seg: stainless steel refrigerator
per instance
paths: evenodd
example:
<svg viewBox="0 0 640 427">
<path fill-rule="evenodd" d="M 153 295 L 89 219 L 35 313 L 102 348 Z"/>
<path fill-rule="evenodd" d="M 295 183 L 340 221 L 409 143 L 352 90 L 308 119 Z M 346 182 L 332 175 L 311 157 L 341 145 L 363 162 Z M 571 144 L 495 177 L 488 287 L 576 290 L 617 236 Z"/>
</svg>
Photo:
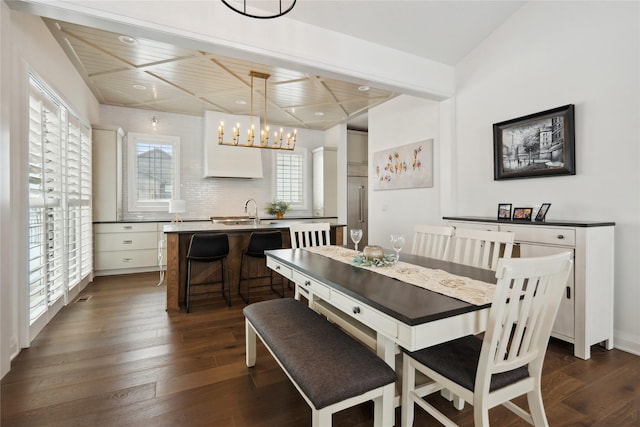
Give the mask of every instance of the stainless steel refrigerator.
<svg viewBox="0 0 640 427">
<path fill-rule="evenodd" d="M 366 166 L 363 168 L 348 168 L 349 176 L 348 174 L 347 203 L 347 243 L 350 248 L 353 248 L 353 242 L 351 241 L 349 229 L 359 228 L 363 230 L 362 240 L 358 244 L 359 251 L 368 244 L 368 178 L 366 175 L 367 170 Z"/>
</svg>

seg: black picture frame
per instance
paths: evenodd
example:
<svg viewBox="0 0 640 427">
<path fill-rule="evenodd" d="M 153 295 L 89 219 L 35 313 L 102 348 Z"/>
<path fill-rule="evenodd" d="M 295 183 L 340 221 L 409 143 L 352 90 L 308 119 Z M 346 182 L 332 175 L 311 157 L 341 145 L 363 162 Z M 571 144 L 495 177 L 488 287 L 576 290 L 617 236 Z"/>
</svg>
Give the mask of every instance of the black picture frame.
<svg viewBox="0 0 640 427">
<path fill-rule="evenodd" d="M 512 221 L 531 221 L 532 219 L 533 208 L 531 207 L 516 207 L 513 211 Z"/>
<path fill-rule="evenodd" d="M 494 150 L 494 180 L 500 180 L 576 174 L 575 161 L 575 120 L 574 104 L 564 106 L 513 119 L 493 124 Z"/>
<path fill-rule="evenodd" d="M 511 216 L 512 204 L 508 203 L 500 203 L 498 206 L 497 220 L 511 220 Z"/>
<path fill-rule="evenodd" d="M 537 213 L 535 219 L 536 222 L 541 222 L 545 221 L 545 218 L 548 211 L 551 205 L 551 203 L 543 203 Z"/>
</svg>

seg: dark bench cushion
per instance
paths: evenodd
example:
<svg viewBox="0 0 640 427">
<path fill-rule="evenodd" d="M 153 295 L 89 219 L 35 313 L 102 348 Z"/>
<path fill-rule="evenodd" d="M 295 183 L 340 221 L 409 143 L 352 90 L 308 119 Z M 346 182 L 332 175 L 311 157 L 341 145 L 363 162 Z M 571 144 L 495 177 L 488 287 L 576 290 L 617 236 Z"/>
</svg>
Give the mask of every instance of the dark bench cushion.
<svg viewBox="0 0 640 427">
<path fill-rule="evenodd" d="M 379 357 L 305 305 L 292 298 L 284 298 L 254 303 L 244 308 L 244 314 L 296 383 L 318 410 L 330 405 L 394 382 L 397 378 L 395 372 Z"/>
<path fill-rule="evenodd" d="M 474 391 L 477 370 L 482 343 L 482 339 L 476 336 L 470 335 L 458 339 L 414 352 L 406 352 L 413 358 L 421 363 L 469 390 Z M 490 391 L 494 391 L 529 377 L 529 373 L 527 367 L 521 367 L 510 371 L 494 374 L 491 379 Z"/>
</svg>

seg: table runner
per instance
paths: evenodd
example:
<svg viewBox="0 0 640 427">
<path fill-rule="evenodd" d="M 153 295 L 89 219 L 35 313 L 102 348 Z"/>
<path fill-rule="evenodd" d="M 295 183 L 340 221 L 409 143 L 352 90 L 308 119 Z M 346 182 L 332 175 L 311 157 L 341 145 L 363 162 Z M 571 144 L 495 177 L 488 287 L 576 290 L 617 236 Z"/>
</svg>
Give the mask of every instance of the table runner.
<svg viewBox="0 0 640 427">
<path fill-rule="evenodd" d="M 357 266 L 404 282 L 476 305 L 483 305 L 492 302 L 496 284 L 487 283 L 462 276 L 458 276 L 439 269 L 432 269 L 400 261 L 391 265 L 381 267 Z M 358 253 L 352 249 L 332 245 L 328 246 L 306 247 L 307 251 L 328 257 L 335 260 L 350 264 Z"/>
</svg>

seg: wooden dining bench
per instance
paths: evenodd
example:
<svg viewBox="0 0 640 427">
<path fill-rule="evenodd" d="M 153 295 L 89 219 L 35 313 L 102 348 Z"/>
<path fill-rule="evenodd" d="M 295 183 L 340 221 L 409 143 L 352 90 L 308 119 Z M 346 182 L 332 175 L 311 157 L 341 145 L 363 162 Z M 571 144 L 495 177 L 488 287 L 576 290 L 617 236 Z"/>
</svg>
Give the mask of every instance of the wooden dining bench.
<svg viewBox="0 0 640 427">
<path fill-rule="evenodd" d="M 325 427 L 331 425 L 333 413 L 370 400 L 374 402 L 374 425 L 378 427 L 394 425 L 394 403 L 396 372 L 375 354 L 302 303 L 292 298 L 285 298 L 259 302 L 246 306 L 243 310 L 246 320 L 246 363 L 248 367 L 254 366 L 256 361 L 256 336 L 258 336 L 312 409 L 312 426 Z"/>
</svg>

